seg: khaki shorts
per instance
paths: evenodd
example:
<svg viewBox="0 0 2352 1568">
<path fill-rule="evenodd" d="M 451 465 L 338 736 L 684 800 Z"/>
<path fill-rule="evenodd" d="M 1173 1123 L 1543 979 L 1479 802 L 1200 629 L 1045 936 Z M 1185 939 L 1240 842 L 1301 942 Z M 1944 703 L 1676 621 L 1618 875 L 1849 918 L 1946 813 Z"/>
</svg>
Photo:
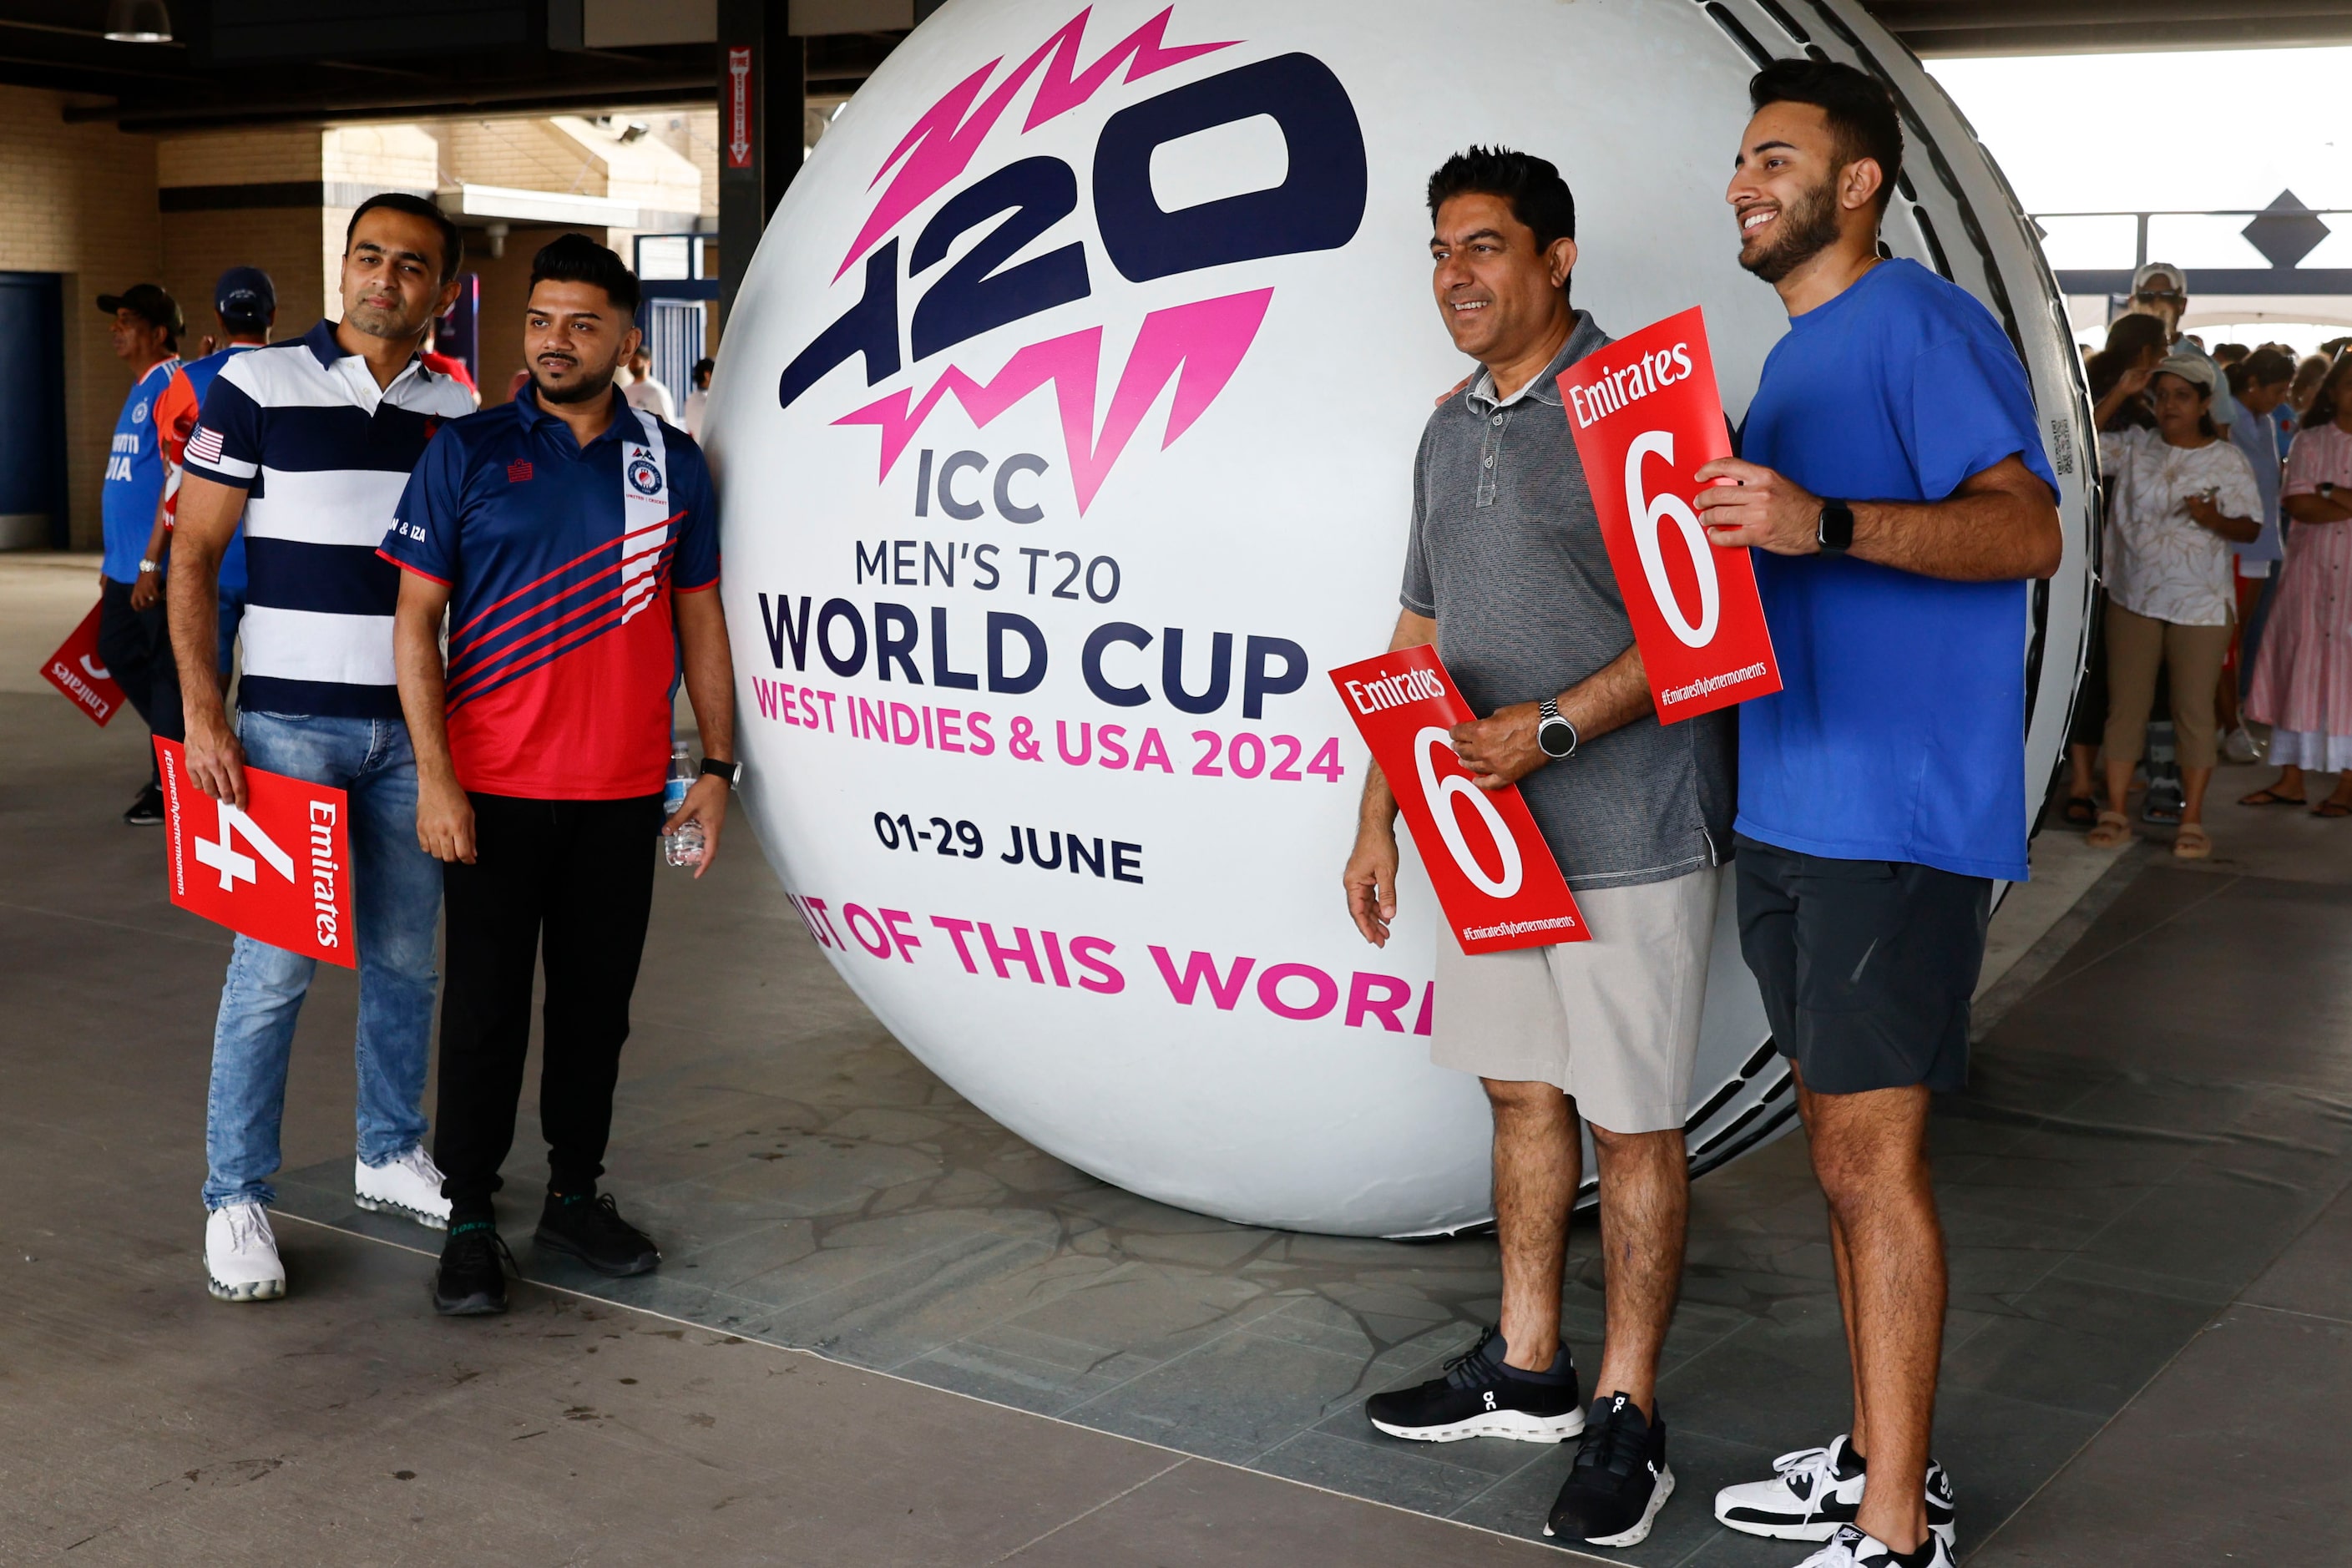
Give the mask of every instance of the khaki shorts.
<svg viewBox="0 0 2352 1568">
<path fill-rule="evenodd" d="M 1447 925 L 1439 936 L 1431 1055 L 1434 1064 L 1494 1080 L 1550 1083 L 1574 1099 L 1581 1117 L 1610 1132 L 1634 1133 L 1680 1128 L 1685 1121 L 1714 932 L 1721 869 L 1711 868 L 1666 881 L 1577 893 L 1594 937 L 1588 942 L 1465 956 Z"/>
</svg>

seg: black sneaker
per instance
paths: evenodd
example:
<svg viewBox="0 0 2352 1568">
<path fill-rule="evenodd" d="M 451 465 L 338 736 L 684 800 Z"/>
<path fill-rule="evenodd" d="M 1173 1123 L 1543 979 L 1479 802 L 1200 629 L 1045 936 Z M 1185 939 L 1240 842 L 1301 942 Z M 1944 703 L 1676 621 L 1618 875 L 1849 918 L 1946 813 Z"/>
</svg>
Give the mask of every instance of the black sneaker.
<svg viewBox="0 0 2352 1568">
<path fill-rule="evenodd" d="M 506 1272 L 515 1267 L 510 1253 L 492 1224 L 481 1221 L 460 1221 L 451 1225 L 434 1282 L 433 1298 L 436 1310 L 442 1315 L 488 1315 L 503 1313 L 509 1310 Z"/>
<path fill-rule="evenodd" d="M 1645 1421 L 1639 1408 L 1625 1394 L 1619 1393 L 1595 1401 L 1569 1477 L 1551 1510 L 1544 1533 L 1605 1547 L 1632 1547 L 1646 1540 L 1657 1514 L 1675 1487 L 1665 1456 L 1665 1424 L 1661 1411 L 1654 1421 Z"/>
<path fill-rule="evenodd" d="M 158 785 L 152 783 L 145 786 L 122 816 L 124 824 L 136 826 L 161 826 L 165 820 L 163 797 Z"/>
<path fill-rule="evenodd" d="M 1475 1436 L 1493 1436 L 1536 1442 L 1560 1442 L 1582 1430 L 1585 1419 L 1572 1362 L 1563 1345 L 1554 1364 L 1558 1373 L 1539 1378 L 1517 1374 L 1503 1365 L 1507 1348 L 1497 1330 L 1488 1327 L 1470 1349 L 1446 1362 L 1441 1377 L 1415 1386 L 1373 1395 L 1366 1401 L 1366 1415 L 1379 1430 L 1397 1437 L 1444 1443 Z"/>
<path fill-rule="evenodd" d="M 538 1247 L 571 1256 L 600 1273 L 615 1278 L 648 1273 L 659 1264 L 661 1255 L 652 1239 L 622 1219 L 610 1194 L 593 1196 L 560 1196 L 549 1194 L 533 1241 Z"/>
</svg>

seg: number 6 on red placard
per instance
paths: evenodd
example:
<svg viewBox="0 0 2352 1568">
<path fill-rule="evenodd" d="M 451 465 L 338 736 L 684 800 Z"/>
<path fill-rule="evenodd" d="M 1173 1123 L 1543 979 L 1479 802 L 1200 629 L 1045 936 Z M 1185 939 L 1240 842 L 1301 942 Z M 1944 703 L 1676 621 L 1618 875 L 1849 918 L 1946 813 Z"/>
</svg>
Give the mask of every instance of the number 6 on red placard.
<svg viewBox="0 0 2352 1568">
<path fill-rule="evenodd" d="M 1517 844 L 1496 808 L 1469 778 L 1457 773 L 1438 780 L 1431 761 L 1433 745 L 1454 753 L 1448 731 L 1429 725 L 1417 731 L 1414 748 L 1420 784 L 1439 832 L 1457 866 L 1478 889 L 1491 898 L 1508 899 L 1521 887 L 1523 867 Z M 1502 858 L 1501 877 L 1490 879 L 1471 851 L 1454 811 L 1453 795 L 1466 795 L 1475 805 Z"/>
<path fill-rule="evenodd" d="M 1633 521 L 1633 538 L 1654 597 L 1669 629 L 1687 647 L 1703 647 L 1713 640 L 1719 622 L 1720 595 L 1712 547 L 1693 509 L 1678 495 L 1668 491 L 1653 499 L 1645 497 L 1642 469 L 1645 458 L 1654 455 L 1673 464 L 1673 436 L 1665 430 L 1652 430 L 1635 438 L 1625 458 L 1624 479 L 1628 510 Z M 1659 538 L 1667 519 L 1678 525 L 1696 572 L 1700 599 L 1700 616 L 1696 627 L 1685 619 L 1676 595 L 1667 576 Z"/>
</svg>

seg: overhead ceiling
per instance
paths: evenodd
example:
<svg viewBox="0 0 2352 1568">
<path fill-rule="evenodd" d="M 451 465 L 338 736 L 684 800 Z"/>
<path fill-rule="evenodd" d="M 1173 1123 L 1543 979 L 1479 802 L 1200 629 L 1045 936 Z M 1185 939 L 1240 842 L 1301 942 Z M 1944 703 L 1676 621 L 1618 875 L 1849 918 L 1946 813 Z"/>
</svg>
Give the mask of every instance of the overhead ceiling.
<svg viewBox="0 0 2352 1568">
<path fill-rule="evenodd" d="M 269 122 L 556 110 L 715 100 L 716 66 L 712 41 L 562 47 L 550 46 L 551 0 L 401 0 L 385 6 L 340 5 L 315 0 L 167 0 L 175 39 L 164 45 L 117 43 L 102 36 L 107 0 L 0 0 L 0 84 L 42 87 L 93 97 L 67 110 L 68 120 L 114 120 L 126 130 L 162 131 Z M 904 32 L 834 34 L 807 39 L 809 90 L 820 96 L 845 94 L 870 74 Z"/>
<path fill-rule="evenodd" d="M 0 0 L 0 81 L 89 95 L 68 118 L 115 120 L 128 129 L 155 131 L 217 125 L 676 103 L 714 97 L 714 52 L 709 41 L 560 47 L 565 0 L 404 0 L 386 7 L 336 7 L 308 0 L 168 0 L 176 40 L 167 45 L 121 44 L 103 38 L 106 0 Z M 1922 56 L 2276 47 L 2352 42 L 2352 5 L 2346 0 L 1865 0 L 1873 11 Z M 891 29 L 806 38 L 810 92 L 829 97 L 853 90 L 904 34 Z"/>
</svg>

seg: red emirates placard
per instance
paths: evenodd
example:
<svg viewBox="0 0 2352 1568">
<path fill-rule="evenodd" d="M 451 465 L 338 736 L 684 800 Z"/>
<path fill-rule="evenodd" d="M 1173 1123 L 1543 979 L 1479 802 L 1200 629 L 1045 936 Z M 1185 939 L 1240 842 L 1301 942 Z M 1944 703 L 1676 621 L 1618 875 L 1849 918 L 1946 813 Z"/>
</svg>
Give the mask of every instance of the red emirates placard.
<svg viewBox="0 0 2352 1568">
<path fill-rule="evenodd" d="M 1591 933 L 1517 786 L 1492 792 L 1478 789 L 1450 742 L 1449 729 L 1476 717 L 1452 681 L 1433 647 L 1423 644 L 1329 671 L 1329 675 L 1390 784 L 1434 886 L 1443 910 L 1465 952 L 1471 954 L 1589 940 Z"/>
<path fill-rule="evenodd" d="M 157 737 L 156 747 L 165 805 L 170 894 L 173 904 L 267 944 L 347 967 L 356 968 L 348 833 L 348 796 L 341 790 L 247 766 L 247 807 L 208 798 L 188 779 L 183 745 Z"/>
<path fill-rule="evenodd" d="M 44 666 L 42 674 L 99 725 L 105 726 L 127 699 L 97 654 L 101 606 L 96 605 Z"/>
<path fill-rule="evenodd" d="M 1691 478 L 1707 461 L 1733 456 L 1700 310 L 1694 308 L 1616 342 L 1560 373 L 1559 387 L 1659 718 L 1667 723 L 1780 690 L 1781 681 L 1747 548 L 1717 548 L 1707 536 L 1692 502 L 1701 488 Z"/>
</svg>

